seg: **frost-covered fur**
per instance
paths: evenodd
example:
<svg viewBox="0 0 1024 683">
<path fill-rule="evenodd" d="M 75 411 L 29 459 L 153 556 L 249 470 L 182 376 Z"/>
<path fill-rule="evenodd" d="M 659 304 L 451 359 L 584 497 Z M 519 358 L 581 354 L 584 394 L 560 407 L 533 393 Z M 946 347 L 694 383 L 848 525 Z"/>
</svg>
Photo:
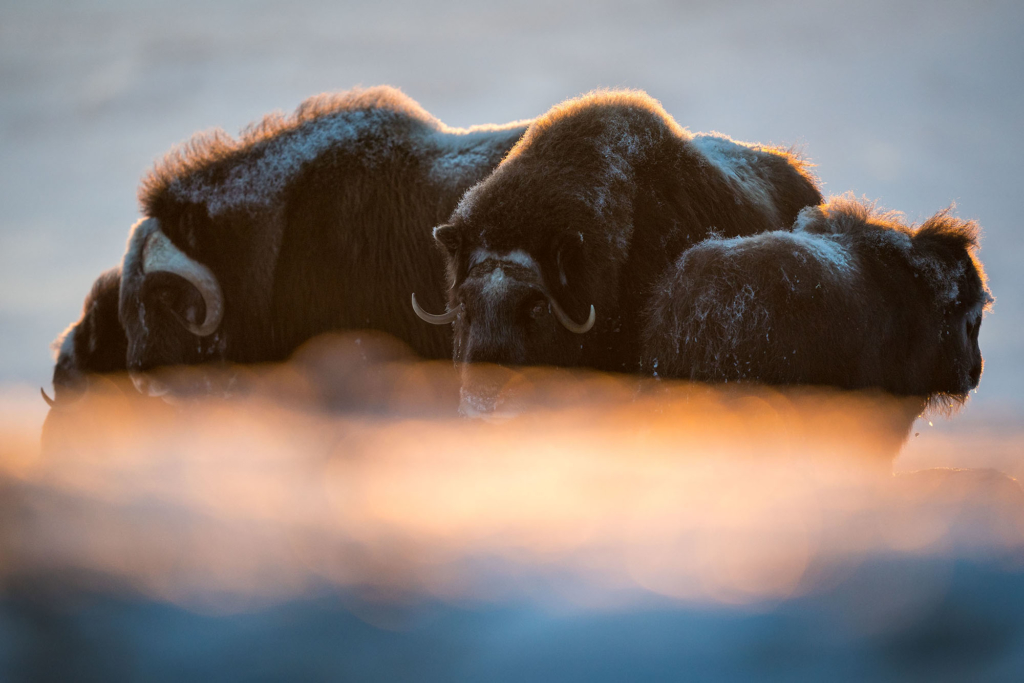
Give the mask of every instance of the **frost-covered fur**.
<svg viewBox="0 0 1024 683">
<path fill-rule="evenodd" d="M 879 388 L 897 394 L 961 402 L 978 383 L 983 365 L 977 338 L 983 312 L 993 303 L 978 257 L 978 224 L 953 217 L 947 208 L 915 229 L 903 223 L 898 214 L 874 212 L 873 206 L 845 196 L 802 211 L 792 232 L 776 231 L 738 239 L 710 239 L 688 250 L 661 276 L 645 312 L 643 349 L 644 369 L 659 376 L 706 381 L 750 380 L 774 384 L 820 384 L 850 389 Z"/>
<path fill-rule="evenodd" d="M 53 376 L 53 383 L 56 401 L 63 401 L 65 396 L 85 388 L 90 375 L 114 372 L 125 369 L 127 339 L 118 318 L 119 289 L 121 280 L 120 268 L 113 268 L 98 276 L 85 300 L 79 320 L 68 327 L 54 343 L 53 347 L 57 355 Z"/>
<path fill-rule="evenodd" d="M 156 366 L 219 360 L 250 362 L 282 359 L 308 338 L 331 329 L 378 328 L 405 340 L 420 354 L 434 358 L 450 355 L 450 330 L 423 326 L 409 307 L 409 291 L 415 291 L 425 306 L 443 307 L 444 261 L 430 238 L 430 229 L 449 215 L 466 189 L 489 173 L 525 131 L 527 122 L 459 129 L 447 127 L 395 88 L 380 87 L 315 97 L 303 103 L 292 116 L 272 115 L 243 132 L 237 140 L 220 131 L 202 134 L 167 155 L 141 183 L 141 208 L 181 251 L 212 270 L 223 292 L 226 312 L 218 330 L 208 337 L 195 337 L 180 322 L 187 307 L 205 309 L 196 289 L 169 273 L 142 274 L 141 255 L 145 234 L 132 233 L 122 266 L 121 316 L 129 342 L 127 369 L 144 370 Z"/>
<path fill-rule="evenodd" d="M 199 135 L 169 153 L 143 181 L 139 196 L 147 215 L 152 215 L 164 198 L 202 204 L 212 217 L 236 211 L 272 210 L 307 165 L 338 149 L 357 152 L 365 167 L 386 170 L 394 161 L 394 156 L 413 146 L 421 153 L 427 174 L 441 184 L 464 182 L 465 175 L 478 175 L 480 167 L 492 165 L 494 135 L 523 127 L 519 122 L 500 126 L 484 125 L 463 129 L 448 127 L 423 109 L 420 105 L 394 88 L 378 87 L 318 95 L 303 102 L 291 117 L 276 112 L 244 130 L 237 141 L 218 129 Z"/>
<path fill-rule="evenodd" d="M 462 311 L 455 324 L 455 360 L 523 364 L 584 365 L 614 371 L 632 371 L 639 368 L 639 314 L 655 277 L 685 249 L 714 233 L 726 236 L 746 235 L 791 225 L 801 208 L 822 201 L 814 181 L 799 158 L 784 150 L 737 142 L 718 134 L 694 136 L 675 122 L 656 100 L 638 91 L 599 91 L 560 104 L 532 123 L 525 135 L 491 175 L 466 193 L 446 224 L 434 233 L 448 253 L 451 309 Z M 544 300 L 557 302 L 573 321 L 584 322 L 593 304 L 597 322 L 592 330 L 579 336 L 558 324 Z M 486 285 L 496 267 L 510 280 L 498 298 Z M 525 260 L 510 264 L 501 254 L 525 254 L 535 267 L 523 267 Z"/>
</svg>

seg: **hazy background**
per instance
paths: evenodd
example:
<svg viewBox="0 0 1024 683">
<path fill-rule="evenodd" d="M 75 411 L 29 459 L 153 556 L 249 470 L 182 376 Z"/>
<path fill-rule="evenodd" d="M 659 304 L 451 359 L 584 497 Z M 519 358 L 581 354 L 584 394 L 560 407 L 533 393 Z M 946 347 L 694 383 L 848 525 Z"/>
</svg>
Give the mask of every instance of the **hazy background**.
<svg viewBox="0 0 1024 683">
<path fill-rule="evenodd" d="M 985 230 L 983 256 L 998 303 L 981 328 L 986 373 L 970 407 L 953 422 L 938 421 L 908 447 L 908 463 L 942 464 L 942 458 L 928 447 L 928 435 L 942 429 L 966 439 L 1016 423 L 1024 416 L 1022 344 L 1022 238 L 1016 222 L 1024 141 L 1024 5 L 1018 2 L 630 2 L 395 2 L 389 3 L 128 1 L 68 2 L 5 1 L 0 4 L 0 367 L 0 384 L 28 400 L 38 386 L 49 384 L 52 361 L 49 344 L 79 313 L 83 298 L 98 272 L 119 262 L 129 226 L 139 217 L 135 196 L 138 180 L 159 156 L 196 131 L 219 126 L 232 133 L 273 109 L 290 111 L 303 99 L 318 92 L 384 83 L 400 87 L 446 123 L 458 126 L 536 116 L 561 100 L 601 86 L 645 88 L 681 123 L 694 131 L 718 130 L 739 139 L 800 146 L 817 166 L 826 194 L 853 190 L 919 220 L 955 201 L 961 216 L 979 219 Z M 991 462 L 1003 462 L 1013 454 L 989 454 Z"/>
</svg>

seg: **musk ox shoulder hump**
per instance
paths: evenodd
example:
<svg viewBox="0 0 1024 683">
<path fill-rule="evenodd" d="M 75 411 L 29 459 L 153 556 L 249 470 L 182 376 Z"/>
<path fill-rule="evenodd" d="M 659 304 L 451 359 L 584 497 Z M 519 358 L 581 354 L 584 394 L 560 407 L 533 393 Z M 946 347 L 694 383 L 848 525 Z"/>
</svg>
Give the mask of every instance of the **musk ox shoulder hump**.
<svg viewBox="0 0 1024 683">
<path fill-rule="evenodd" d="M 169 207 L 184 204 L 203 204 L 211 216 L 237 209 L 255 210 L 274 206 L 283 190 L 305 165 L 332 148 L 365 140 L 366 144 L 359 148 L 360 158 L 370 166 L 388 155 L 394 139 L 403 138 L 410 141 L 434 134 L 461 134 L 471 144 L 482 134 L 502 126 L 484 126 L 462 129 L 448 127 L 426 111 L 414 100 L 392 86 L 377 87 L 317 95 L 306 100 L 289 116 L 274 112 L 243 130 L 237 139 L 219 129 L 197 134 L 159 160 L 140 184 L 139 199 L 144 215 L 161 216 Z"/>
<path fill-rule="evenodd" d="M 850 248 L 833 235 L 812 233 L 804 231 L 792 231 L 778 230 L 750 236 L 725 239 L 711 238 L 692 247 L 689 251 L 696 253 L 702 252 L 738 262 L 750 259 L 749 265 L 774 263 L 776 254 L 789 253 L 800 262 L 820 268 L 839 278 L 851 277 L 857 269 L 856 259 Z"/>
<path fill-rule="evenodd" d="M 589 92 L 578 97 L 561 102 L 533 121 L 525 134 L 508 154 L 509 159 L 537 145 L 544 146 L 544 139 L 558 139 L 565 136 L 577 139 L 598 129 L 597 142 L 606 137 L 614 137 L 619 144 L 633 134 L 630 129 L 647 132 L 651 131 L 651 124 L 681 139 L 688 140 L 691 136 L 690 132 L 675 121 L 658 100 L 643 91 L 626 89 L 618 90 L 603 89 Z M 638 146 L 644 143 L 637 139 Z"/>
<path fill-rule="evenodd" d="M 737 141 L 726 135 L 713 131 L 697 134 L 691 138 L 691 145 L 705 162 L 717 170 L 732 188 L 763 207 L 766 212 L 778 221 L 779 208 L 777 196 L 779 189 L 778 168 L 788 175 L 789 181 L 785 186 L 797 185 L 801 189 L 805 186 L 811 189 L 814 202 L 820 201 L 820 195 L 816 195 L 817 180 L 810 169 L 814 166 L 793 148 L 784 148 L 756 143 Z M 807 197 L 798 202 L 798 206 L 812 197 Z M 772 174 L 772 166 L 777 168 Z"/>
<path fill-rule="evenodd" d="M 913 233 L 913 229 L 905 223 L 902 212 L 896 211 L 887 211 L 878 207 L 876 202 L 857 198 L 850 192 L 831 197 L 819 206 L 808 206 L 801 211 L 793 227 L 794 231 L 803 231 L 824 234 L 844 234 L 855 235 L 870 232 L 888 231 L 909 247 L 909 239 Z"/>
</svg>

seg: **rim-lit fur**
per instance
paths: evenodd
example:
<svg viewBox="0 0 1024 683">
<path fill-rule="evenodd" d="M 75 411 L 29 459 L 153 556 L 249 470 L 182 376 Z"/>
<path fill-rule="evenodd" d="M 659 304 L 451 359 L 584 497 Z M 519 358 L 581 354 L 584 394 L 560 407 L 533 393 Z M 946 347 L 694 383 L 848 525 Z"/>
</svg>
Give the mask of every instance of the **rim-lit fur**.
<svg viewBox="0 0 1024 683">
<path fill-rule="evenodd" d="M 69 394 L 75 394 L 87 386 L 89 375 L 124 371 L 127 346 L 127 339 L 118 317 L 118 305 L 121 277 L 120 268 L 113 268 L 100 275 L 94 283 L 84 302 L 80 318 L 66 329 L 53 345 L 57 357 L 52 378 L 56 402 L 63 402 Z"/>
<path fill-rule="evenodd" d="M 613 371 L 633 371 L 639 368 L 639 316 L 654 279 L 685 249 L 714 233 L 730 236 L 776 229 L 792 223 L 801 208 L 822 201 L 806 164 L 786 150 L 734 141 L 720 134 L 692 135 L 667 114 L 657 101 L 640 91 L 598 91 L 560 104 L 536 120 L 494 172 L 467 192 L 446 223 L 434 232 L 448 256 L 449 310 L 461 311 L 455 323 L 455 361 L 525 364 L 582 365 Z M 558 324 L 545 301 L 556 301 L 572 321 L 583 323 L 594 305 L 597 323 L 587 334 L 574 334 Z"/>
<path fill-rule="evenodd" d="M 143 181 L 139 196 L 144 215 L 154 220 L 176 249 L 212 272 L 223 294 L 223 319 L 215 333 L 201 337 L 191 333 L 204 318 L 205 306 L 194 286 L 172 273 L 142 274 L 142 235 L 133 234 L 123 261 L 121 315 L 129 343 L 127 368 L 137 372 L 160 366 L 216 361 L 253 362 L 283 359 L 308 338 L 330 330 L 368 328 L 386 331 L 409 343 L 421 355 L 434 358 L 450 355 L 450 330 L 422 325 L 409 306 L 409 292 L 416 291 L 425 307 L 443 309 L 444 261 L 432 243 L 430 229 L 453 210 L 462 193 L 494 168 L 526 129 L 524 123 L 456 129 L 444 125 L 395 88 L 380 87 L 310 98 L 291 116 L 271 115 L 233 139 L 221 130 L 198 135 L 163 158 Z"/>
<path fill-rule="evenodd" d="M 777 231 L 744 238 L 706 240 L 683 254 L 661 277 L 644 314 L 644 369 L 659 376 L 708 381 L 755 381 L 773 384 L 819 384 L 851 389 L 879 388 L 895 394 L 925 397 L 934 406 L 955 408 L 979 382 L 983 367 L 978 337 L 982 315 L 994 302 L 978 257 L 979 228 L 976 222 L 955 217 L 950 206 L 916 227 L 905 224 L 899 214 L 878 212 L 873 205 L 844 195 L 824 205 L 803 210 L 792 231 Z"/>
</svg>

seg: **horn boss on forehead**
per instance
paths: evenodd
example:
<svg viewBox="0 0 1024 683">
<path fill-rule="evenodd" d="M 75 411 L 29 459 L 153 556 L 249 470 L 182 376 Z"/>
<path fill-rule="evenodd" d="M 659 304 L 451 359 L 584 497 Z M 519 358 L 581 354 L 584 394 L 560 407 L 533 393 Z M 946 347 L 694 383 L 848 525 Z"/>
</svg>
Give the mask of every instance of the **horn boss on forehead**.
<svg viewBox="0 0 1024 683">
<path fill-rule="evenodd" d="M 203 298 L 206 311 L 202 324 L 196 324 L 188 320 L 184 321 L 186 328 L 195 335 L 202 337 L 208 336 L 216 330 L 223 317 L 223 297 L 219 283 L 209 268 L 189 257 L 171 242 L 158 226 L 147 236 L 143 251 L 143 271 L 146 275 L 158 272 L 165 272 L 180 276 L 194 286 Z M 156 221 L 150 218 L 145 220 Z"/>
</svg>

